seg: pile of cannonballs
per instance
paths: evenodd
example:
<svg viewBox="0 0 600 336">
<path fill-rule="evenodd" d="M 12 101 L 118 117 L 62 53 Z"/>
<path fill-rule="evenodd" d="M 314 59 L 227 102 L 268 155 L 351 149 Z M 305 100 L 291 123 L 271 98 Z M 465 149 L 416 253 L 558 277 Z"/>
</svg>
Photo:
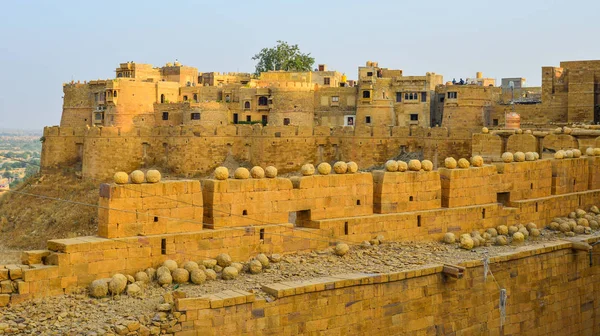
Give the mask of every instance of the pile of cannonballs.
<svg viewBox="0 0 600 336">
<path fill-rule="evenodd" d="M 483 158 L 480 156 L 473 156 L 468 160 L 464 158 L 460 158 L 458 161 L 452 157 L 449 157 L 444 160 L 444 164 L 445 168 L 450 169 L 454 169 L 458 167 L 458 168 L 465 169 L 469 168 L 472 164 L 473 167 L 482 167 L 484 163 Z"/>
<path fill-rule="evenodd" d="M 558 151 L 554 153 L 554 158 L 557 159 L 577 158 L 581 157 L 582 156 L 582 152 L 578 149 L 568 149 L 566 150 L 558 150 Z"/>
<path fill-rule="evenodd" d="M 255 166 L 249 170 L 247 168 L 241 167 L 237 168 L 234 172 L 234 179 L 248 179 L 251 177 L 255 179 L 265 178 L 273 178 L 277 177 L 278 172 L 276 168 L 272 166 L 269 166 L 263 169 L 263 168 L 259 166 Z M 220 180 L 227 180 L 229 177 L 229 168 L 221 166 L 216 168 L 214 172 L 215 179 Z"/>
<path fill-rule="evenodd" d="M 509 152 L 506 152 L 502 154 L 501 158 L 504 163 L 520 162 L 529 161 L 535 161 L 540 159 L 540 157 L 539 153 L 535 152 L 517 152 L 513 153 Z"/>
<path fill-rule="evenodd" d="M 301 167 L 301 174 L 304 176 L 312 176 L 317 172 L 321 175 L 326 175 L 330 174 L 332 170 L 332 166 L 326 162 L 321 162 L 315 169 L 314 165 L 310 164 L 306 164 Z M 334 173 L 339 174 L 352 174 L 358 172 L 358 165 L 354 162 L 349 162 L 339 161 L 333 164 L 333 169 Z"/>
<path fill-rule="evenodd" d="M 145 173 L 141 170 L 135 170 L 129 174 L 123 172 L 119 172 L 115 173 L 113 178 L 115 183 L 120 184 L 128 184 L 126 183 L 140 184 L 145 182 L 148 183 L 156 183 L 160 182 L 161 178 L 161 173 L 157 170 L 149 170 Z"/>
<path fill-rule="evenodd" d="M 131 296 L 139 295 L 148 283 L 154 281 L 161 286 L 168 286 L 172 284 L 184 284 L 188 283 L 199 284 L 218 279 L 228 280 L 237 279 L 241 273 L 257 274 L 270 267 L 270 263 L 278 263 L 283 258 L 278 254 L 267 255 L 259 254 L 245 263 L 234 262 L 228 254 L 223 253 L 212 259 L 205 259 L 197 262 L 193 261 L 187 261 L 180 265 L 175 260 L 165 260 L 157 269 L 151 268 L 138 272 L 133 276 L 120 274 L 116 274 L 111 278 L 95 280 L 88 286 L 90 296 L 97 298 L 125 293 Z M 349 247 L 345 244 L 337 244 L 335 253 L 339 255 L 345 254 Z"/>
<path fill-rule="evenodd" d="M 574 236 L 577 234 L 590 234 L 594 231 L 600 229 L 600 211 L 597 206 L 592 206 L 587 213 L 584 209 L 578 209 L 572 212 L 566 217 L 555 217 L 547 227 L 547 229 L 559 232 L 569 237 Z"/>
<path fill-rule="evenodd" d="M 521 224 L 508 226 L 504 225 L 500 225 L 495 228 L 490 228 L 482 232 L 476 230 L 470 233 L 461 234 L 458 239 L 454 233 L 446 233 L 443 238 L 443 242 L 449 244 L 457 244 L 460 248 L 468 250 L 482 246 L 489 246 L 493 245 L 502 246 L 510 244 L 518 244 L 523 243 L 526 239 L 539 237 L 541 234 L 535 223 L 529 223 L 525 225 Z"/>
<path fill-rule="evenodd" d="M 429 171 L 433 170 L 433 163 L 428 160 L 423 160 L 421 161 L 414 159 L 408 162 L 408 163 L 400 160 L 396 161 L 397 160 L 389 160 L 385 163 L 384 168 L 385 166 L 385 171 L 390 172 L 394 172 L 417 171 Z"/>
</svg>

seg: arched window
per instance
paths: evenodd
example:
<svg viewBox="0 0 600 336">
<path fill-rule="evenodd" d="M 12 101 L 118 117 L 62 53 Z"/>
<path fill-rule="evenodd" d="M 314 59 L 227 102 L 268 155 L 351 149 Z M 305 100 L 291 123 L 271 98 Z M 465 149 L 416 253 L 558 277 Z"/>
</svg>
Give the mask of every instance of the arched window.
<svg viewBox="0 0 600 336">
<path fill-rule="evenodd" d="M 161 93 L 160 100 L 161 103 L 165 103 L 165 96 L 166 95 L 162 94 Z"/>
<path fill-rule="evenodd" d="M 244 108 L 246 109 L 250 109 L 250 105 L 251 106 L 249 101 L 246 101 L 244 104 Z"/>
<path fill-rule="evenodd" d="M 197 103 L 198 101 L 198 95 L 195 93 L 193 96 L 194 101 Z"/>
<path fill-rule="evenodd" d="M 258 101 L 258 105 L 263 106 L 264 106 L 268 105 L 268 101 L 267 97 L 263 96 L 259 97 Z"/>
<path fill-rule="evenodd" d="M 117 78 L 119 78 L 123 76 L 123 74 L 122 73 L 118 73 L 117 76 Z"/>
<path fill-rule="evenodd" d="M 188 100 L 188 96 L 186 95 L 183 96 L 183 101 L 187 101 Z"/>
<path fill-rule="evenodd" d="M 363 98 L 370 98 L 370 91 L 363 91 Z"/>
</svg>

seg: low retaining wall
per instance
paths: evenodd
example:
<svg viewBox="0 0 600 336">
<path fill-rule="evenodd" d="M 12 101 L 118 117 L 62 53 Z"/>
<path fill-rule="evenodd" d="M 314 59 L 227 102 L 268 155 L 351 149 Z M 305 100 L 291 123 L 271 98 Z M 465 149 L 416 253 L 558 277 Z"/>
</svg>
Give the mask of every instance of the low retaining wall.
<svg viewBox="0 0 600 336">
<path fill-rule="evenodd" d="M 443 265 L 430 265 L 419 269 L 387 274 L 352 274 L 294 282 L 285 282 L 262 287 L 265 291 L 275 297 L 274 301 L 258 298 L 252 293 L 231 290 L 197 298 L 176 298 L 176 310 L 181 313 L 180 322 L 167 330 L 177 336 L 206 335 L 251 335 L 258 334 L 281 335 L 449 335 L 599 335 L 600 328 L 600 256 L 594 254 L 592 267 L 589 263 L 589 254 L 572 250 L 572 244 L 563 241 L 536 248 L 524 248 L 518 252 L 490 258 L 491 273 L 485 281 L 482 261 L 478 260 L 462 264 L 466 267 L 464 279 L 450 279 L 442 273 Z M 502 327 L 499 306 L 501 287 L 507 290 L 506 317 Z"/>
</svg>

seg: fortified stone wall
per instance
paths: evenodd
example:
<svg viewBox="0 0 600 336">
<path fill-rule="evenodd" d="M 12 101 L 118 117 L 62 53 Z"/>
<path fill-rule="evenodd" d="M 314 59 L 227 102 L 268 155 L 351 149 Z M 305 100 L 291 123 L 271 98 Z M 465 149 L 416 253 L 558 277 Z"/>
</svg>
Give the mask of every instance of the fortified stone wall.
<svg viewBox="0 0 600 336">
<path fill-rule="evenodd" d="M 153 267 L 170 258 L 177 261 L 200 260 L 226 252 L 236 260 L 245 260 L 259 253 L 287 253 L 325 248 L 337 240 L 358 243 L 382 234 L 389 240 L 440 241 L 446 232 L 458 233 L 529 222 L 545 227 L 554 217 L 562 216 L 576 208 L 586 209 L 595 204 L 600 197 L 600 190 L 588 190 L 590 180 L 599 181 L 600 171 L 588 169 L 599 162 L 597 156 L 567 159 L 503 163 L 463 169 L 391 173 L 385 172 L 305 176 L 300 178 L 250 179 L 220 181 L 204 180 L 201 187 L 198 180 L 166 181 L 154 184 L 101 185 L 98 237 L 82 237 L 48 241 L 48 250 L 24 252 L 23 264 L 6 267 L 9 277 L 4 280 L 5 293 L 13 303 L 32 298 L 70 292 L 96 279 L 108 277 L 115 273 L 133 274 L 148 267 Z M 295 213 L 298 219 L 293 225 L 285 214 Z M 270 201 L 271 208 L 260 207 Z"/>
<path fill-rule="evenodd" d="M 376 128 L 367 126 L 330 128 L 325 126 L 317 127 L 227 125 L 223 126 L 189 126 L 123 129 L 115 127 L 70 128 L 46 127 L 44 134 L 45 141 L 42 156 L 42 169 L 49 169 L 81 160 L 83 177 L 106 179 L 118 171 L 131 171 L 139 168 L 157 166 L 180 175 L 192 176 L 207 173 L 222 163 L 228 156 L 260 166 L 274 165 L 282 172 L 297 170 L 302 164 L 341 160 L 357 162 L 362 168 L 377 165 L 404 152 L 419 152 L 437 166 L 438 161 L 448 156 L 465 157 L 470 156 L 471 144 L 471 133 L 465 130 L 448 130 L 444 128 L 412 128 L 398 127 Z M 77 137 L 70 136 L 74 133 L 81 135 Z"/>
<path fill-rule="evenodd" d="M 554 243 L 547 247 L 522 251 L 490 259 L 490 269 L 493 274 L 485 278 L 482 262 L 478 260 L 461 264 L 466 268 L 464 278 L 452 280 L 443 274 L 443 265 L 431 265 L 415 270 L 384 274 L 348 274 L 305 281 L 286 282 L 263 286 L 263 290 L 276 297 L 274 301 L 266 300 L 247 292 L 231 290 L 201 297 L 176 299 L 175 307 L 183 316 L 173 329 L 178 336 L 193 335 L 200 332 L 204 335 L 242 335 L 260 332 L 270 334 L 293 335 L 323 333 L 329 335 L 481 335 L 594 335 L 600 333 L 600 323 L 598 319 L 600 290 L 600 257 L 594 255 L 592 267 L 586 253 L 570 250 L 571 243 Z M 506 315 L 503 322 L 500 312 L 500 287 L 507 292 Z"/>
</svg>

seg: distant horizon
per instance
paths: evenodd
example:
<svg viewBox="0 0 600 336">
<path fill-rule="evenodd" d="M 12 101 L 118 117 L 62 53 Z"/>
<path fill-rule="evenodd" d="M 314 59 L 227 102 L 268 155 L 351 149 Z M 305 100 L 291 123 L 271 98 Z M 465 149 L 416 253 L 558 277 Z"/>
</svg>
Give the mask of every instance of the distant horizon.
<svg viewBox="0 0 600 336">
<path fill-rule="evenodd" d="M 584 1 L 533 0 L 526 2 L 508 0 L 499 5 L 473 0 L 461 0 L 451 3 L 437 0 L 421 3 L 407 3 L 392 1 L 376 1 L 368 3 L 352 0 L 285 2 L 265 0 L 258 4 L 238 1 L 226 6 L 221 3 L 183 0 L 174 5 L 154 0 L 125 2 L 106 0 L 101 4 L 65 0 L 58 3 L 32 0 L 24 2 L 7 2 L 0 14 L 0 33 L 3 43 L 0 61 L 4 66 L 4 81 L 0 81 L 0 127 L 20 129 L 36 129 L 59 124 L 62 111 L 62 83 L 114 78 L 114 69 L 121 63 L 132 61 L 160 66 L 178 59 L 182 64 L 197 67 L 200 72 L 254 72 L 255 61 L 250 58 L 263 48 L 275 46 L 277 39 L 298 45 L 303 53 L 311 53 L 316 64 L 323 64 L 356 80 L 358 66 L 363 66 L 367 60 L 378 62 L 381 67 L 403 70 L 406 76 L 435 72 L 444 76 L 444 82 L 475 77 L 476 72 L 482 72 L 484 77 L 496 79 L 497 86 L 502 78 L 523 77 L 529 87 L 541 86 L 541 67 L 558 65 L 563 61 L 600 59 L 600 46 L 589 38 L 600 34 L 600 27 L 591 24 L 600 10 L 600 2 Z"/>
</svg>

